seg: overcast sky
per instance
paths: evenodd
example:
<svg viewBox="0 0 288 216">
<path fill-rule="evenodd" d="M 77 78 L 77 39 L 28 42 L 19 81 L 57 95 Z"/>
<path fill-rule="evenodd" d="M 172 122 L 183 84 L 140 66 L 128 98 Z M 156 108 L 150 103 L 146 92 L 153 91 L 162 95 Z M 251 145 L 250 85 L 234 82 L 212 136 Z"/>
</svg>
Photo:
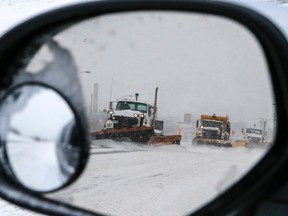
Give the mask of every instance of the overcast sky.
<svg viewBox="0 0 288 216">
<path fill-rule="evenodd" d="M 239 24 L 223 18 L 193 14 L 173 14 L 149 12 L 106 16 L 77 25 L 55 37 L 63 46 L 69 48 L 72 53 L 79 68 L 79 72 L 88 71 L 92 73 L 79 73 L 82 83 L 86 101 L 89 106 L 93 92 L 93 83 L 99 83 L 98 104 L 99 109 L 108 108 L 108 103 L 112 94 L 112 101 L 123 96 L 137 93 L 141 94 L 139 99 L 153 104 L 155 87 L 159 87 L 158 103 L 159 115 L 179 120 L 183 119 L 184 113 L 191 113 L 194 117 L 203 114 L 229 115 L 232 121 L 245 121 L 249 127 L 263 118 L 273 121 L 273 97 L 266 62 L 261 48 L 252 34 Z"/>
<path fill-rule="evenodd" d="M 107 108 L 111 94 L 113 99 L 138 92 L 142 100 L 153 103 L 155 87 L 159 87 L 158 103 L 160 116 L 169 116 L 176 119 L 183 119 L 183 113 L 190 113 L 194 116 L 198 116 L 202 113 L 222 115 L 229 114 L 231 121 L 243 121 L 250 125 L 264 118 L 272 122 L 273 114 L 273 100 L 266 63 L 262 51 L 249 32 L 237 24 L 213 17 L 152 14 L 136 14 L 128 16 L 101 18 L 66 32 L 57 37 L 57 41 L 62 38 L 62 45 L 70 49 L 79 67 L 79 71 L 91 71 L 90 74 L 80 72 L 87 106 L 89 106 L 93 89 L 93 83 L 97 82 L 99 86 L 99 96 L 98 105 L 99 109 Z M 81 2 L 81 0 L 48 0 L 44 1 L 32 0 L 0 1 L 1 23 L 0 35 L 10 27 L 34 15 L 44 11 L 74 2 Z M 112 92 L 111 85 L 113 81 Z"/>
</svg>

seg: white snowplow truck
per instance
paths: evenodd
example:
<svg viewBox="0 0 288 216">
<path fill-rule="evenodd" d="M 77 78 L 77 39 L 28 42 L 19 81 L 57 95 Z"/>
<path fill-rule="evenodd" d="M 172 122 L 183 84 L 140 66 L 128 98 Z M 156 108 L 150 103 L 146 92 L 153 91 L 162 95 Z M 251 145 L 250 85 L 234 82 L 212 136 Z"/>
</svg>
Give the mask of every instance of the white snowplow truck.
<svg viewBox="0 0 288 216">
<path fill-rule="evenodd" d="M 163 129 L 164 121 L 156 120 L 157 104 L 157 100 L 158 88 L 156 88 L 155 93 L 155 98 L 153 106 L 148 103 L 138 101 L 139 94 L 135 93 L 135 100 L 124 99 L 117 101 L 115 109 L 113 109 L 112 105 L 111 101 L 108 113 L 108 119 L 103 130 L 99 131 L 92 132 L 91 135 L 94 139 L 109 139 L 128 138 L 134 142 L 140 143 L 153 144 L 180 144 L 181 138 L 181 134 L 175 135 L 163 135 Z"/>
<path fill-rule="evenodd" d="M 106 122 L 105 129 L 113 129 L 130 128 L 134 127 L 145 126 L 149 127 L 152 126 L 153 113 L 154 111 L 153 106 L 147 103 L 140 102 L 136 100 L 137 101 L 134 101 L 126 99 L 127 100 L 121 100 L 117 102 L 115 110 L 109 110 L 109 120 Z"/>
<path fill-rule="evenodd" d="M 248 147 L 253 147 L 265 145 L 264 140 L 264 138 L 266 134 L 263 130 L 255 128 L 244 128 L 243 127 L 242 132 L 244 136 L 244 140 L 247 148 Z"/>
</svg>

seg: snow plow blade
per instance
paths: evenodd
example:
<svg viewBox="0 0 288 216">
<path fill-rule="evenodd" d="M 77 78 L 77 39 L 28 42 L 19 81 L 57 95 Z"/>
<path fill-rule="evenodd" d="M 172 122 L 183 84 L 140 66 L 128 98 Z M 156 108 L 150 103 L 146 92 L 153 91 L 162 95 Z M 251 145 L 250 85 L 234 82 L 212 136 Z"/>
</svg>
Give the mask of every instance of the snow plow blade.
<svg viewBox="0 0 288 216">
<path fill-rule="evenodd" d="M 233 147 L 232 144 L 232 142 L 228 140 L 215 139 L 203 138 L 194 138 L 192 142 L 192 144 L 203 145 L 211 145 L 219 147 Z"/>
<path fill-rule="evenodd" d="M 197 144 L 202 145 L 202 144 L 218 146 L 219 147 L 246 147 L 246 142 L 243 140 L 238 140 L 232 141 L 216 139 L 202 138 L 194 138 L 193 140 L 193 144 Z"/>
<path fill-rule="evenodd" d="M 177 144 L 179 145 L 181 141 L 181 135 L 153 135 L 155 136 L 151 136 L 148 143 L 149 145 L 152 144 L 150 145 L 157 144 Z"/>
<path fill-rule="evenodd" d="M 102 139 L 111 139 L 128 138 L 132 141 L 137 143 L 148 144 L 180 144 L 181 139 L 181 135 L 171 135 L 167 136 L 163 135 L 155 135 L 154 128 L 155 127 L 151 127 L 141 126 L 142 127 L 125 128 L 119 129 L 115 129 L 103 130 L 95 132 L 90 133 L 91 137 L 95 140 Z"/>
<path fill-rule="evenodd" d="M 92 139 L 96 139 L 94 140 L 101 139 L 111 139 L 124 138 L 128 138 L 135 142 L 140 143 L 148 143 L 149 140 L 152 135 L 154 135 L 154 129 L 153 127 L 149 127 L 141 126 L 142 127 L 129 128 L 115 129 L 103 130 L 91 133 Z"/>
<path fill-rule="evenodd" d="M 232 142 L 232 147 L 246 147 L 246 142 L 243 140 L 236 140 Z"/>
</svg>

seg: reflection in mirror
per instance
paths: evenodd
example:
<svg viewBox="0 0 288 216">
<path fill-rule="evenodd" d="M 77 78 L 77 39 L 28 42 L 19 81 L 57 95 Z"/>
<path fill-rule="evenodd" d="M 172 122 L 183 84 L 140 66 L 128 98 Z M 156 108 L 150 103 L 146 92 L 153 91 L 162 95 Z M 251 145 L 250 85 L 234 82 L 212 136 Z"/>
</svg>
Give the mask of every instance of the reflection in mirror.
<svg viewBox="0 0 288 216">
<path fill-rule="evenodd" d="M 79 143 L 75 143 L 77 128 L 73 112 L 67 103 L 58 93 L 51 89 L 40 85 L 24 85 L 13 90 L 6 96 L 0 107 L 1 111 L 1 131 L 2 143 L 5 144 L 7 157 L 11 170 L 10 170 L 20 183 L 26 187 L 35 191 L 44 192 L 54 190 L 64 185 L 71 177 L 75 172 L 79 162 L 80 150 Z"/>
<path fill-rule="evenodd" d="M 78 67 L 78 75 L 81 81 L 90 124 L 92 154 L 88 168 L 80 181 L 71 188 L 53 195 L 57 198 L 71 201 L 76 205 L 114 215 L 183 215 L 200 207 L 223 192 L 251 169 L 268 150 L 273 141 L 275 121 L 274 101 L 267 63 L 260 45 L 252 33 L 237 22 L 222 17 L 193 13 L 148 11 L 108 15 L 94 18 L 75 25 L 52 38 L 62 47 L 68 50 L 74 59 L 73 63 Z M 29 68 L 39 68 L 43 62 L 51 62 L 51 55 L 47 42 L 31 62 Z"/>
</svg>

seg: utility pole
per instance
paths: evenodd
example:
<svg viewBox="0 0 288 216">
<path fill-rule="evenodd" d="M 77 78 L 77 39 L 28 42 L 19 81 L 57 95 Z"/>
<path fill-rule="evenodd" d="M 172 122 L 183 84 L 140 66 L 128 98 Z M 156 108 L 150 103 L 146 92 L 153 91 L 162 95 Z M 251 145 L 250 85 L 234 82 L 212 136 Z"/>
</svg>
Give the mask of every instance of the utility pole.
<svg viewBox="0 0 288 216">
<path fill-rule="evenodd" d="M 152 124 L 155 128 L 155 121 L 157 109 L 157 103 L 158 91 L 158 87 L 156 87 L 155 91 L 154 106 L 153 110 L 154 108 L 153 113 Z"/>
<path fill-rule="evenodd" d="M 111 81 L 110 95 L 110 103 L 112 101 L 112 97 L 113 85 L 113 78 Z"/>
</svg>

